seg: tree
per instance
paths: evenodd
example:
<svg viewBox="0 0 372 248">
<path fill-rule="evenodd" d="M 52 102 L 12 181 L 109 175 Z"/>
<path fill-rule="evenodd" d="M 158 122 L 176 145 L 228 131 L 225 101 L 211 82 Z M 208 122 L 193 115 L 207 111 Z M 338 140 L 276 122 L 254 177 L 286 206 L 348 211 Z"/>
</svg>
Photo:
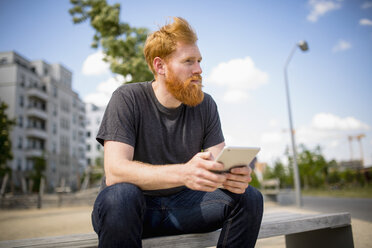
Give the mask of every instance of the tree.
<svg viewBox="0 0 372 248">
<path fill-rule="evenodd" d="M 35 192 L 39 191 L 40 184 L 41 180 L 41 178 L 45 177 L 44 172 L 46 168 L 46 158 L 45 160 L 44 156 L 34 156 L 36 157 L 32 157 L 33 163 L 33 170 L 32 170 L 30 175 L 30 179 L 33 180 L 33 184 L 32 191 Z"/>
<path fill-rule="evenodd" d="M 329 177 L 329 168 L 334 167 L 335 161 L 327 161 L 322 154 L 321 148 L 318 146 L 313 150 L 309 149 L 303 145 L 300 145 L 298 151 L 297 157 L 297 161 L 299 169 L 300 179 L 302 185 L 305 189 L 311 187 L 318 187 L 323 186 L 328 183 Z M 286 153 L 290 164 L 291 166 L 293 162 L 293 157 L 289 155 L 288 149 Z M 290 168 L 292 171 L 292 166 Z"/>
<path fill-rule="evenodd" d="M 149 32 L 146 28 L 135 28 L 126 23 L 122 23 L 119 19 L 120 13 L 120 4 L 108 5 L 106 0 L 69 0 L 73 6 L 69 11 L 73 18 L 73 22 L 76 24 L 89 20 L 91 26 L 95 29 L 95 33 L 91 47 L 96 48 L 101 46 L 105 55 L 104 60 L 110 64 L 111 71 L 122 75 L 126 78 L 130 78 L 126 83 L 146 81 L 153 79 L 153 75 L 149 69 L 143 54 L 143 50 L 146 39 Z"/>
<path fill-rule="evenodd" d="M 3 177 L 6 173 L 10 172 L 10 168 L 7 167 L 6 162 L 9 160 L 13 159 L 12 148 L 11 141 L 9 135 L 12 127 L 15 123 L 15 121 L 8 118 L 7 114 L 6 113 L 6 109 L 9 108 L 7 104 L 1 101 L 0 104 L 0 177 Z"/>
</svg>

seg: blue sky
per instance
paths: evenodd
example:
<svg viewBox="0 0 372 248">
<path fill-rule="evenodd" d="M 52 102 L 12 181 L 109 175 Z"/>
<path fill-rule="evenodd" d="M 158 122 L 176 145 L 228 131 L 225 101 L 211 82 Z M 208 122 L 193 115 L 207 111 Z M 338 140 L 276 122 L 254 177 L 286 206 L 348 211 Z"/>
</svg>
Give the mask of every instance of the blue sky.
<svg viewBox="0 0 372 248">
<path fill-rule="evenodd" d="M 348 160 L 351 156 L 347 137 L 362 134 L 367 136 L 361 140 L 365 163 L 372 166 L 372 1 L 344 0 L 328 0 L 238 1 L 207 0 L 173 1 L 108 1 L 112 3 L 118 2 L 122 5 L 121 20 L 133 26 L 144 27 L 153 30 L 167 22 L 172 15 L 186 18 L 197 32 L 199 39 L 198 44 L 203 57 L 204 90 L 212 95 L 218 104 L 225 137 L 229 145 L 261 146 L 259 160 L 270 163 L 283 156 L 286 147 L 289 143 L 288 122 L 283 70 L 284 64 L 292 48 L 301 40 L 307 40 L 310 49 L 305 53 L 297 49 L 288 67 L 288 72 L 294 125 L 296 132 L 296 141 L 310 148 L 320 144 L 327 159 Z M 30 60 L 43 59 L 50 63 L 61 63 L 73 72 L 73 87 L 85 100 L 103 104 L 122 79 L 110 73 L 105 65 L 99 62 L 100 52 L 90 47 L 94 32 L 88 23 L 74 25 L 68 12 L 70 1 L 34 0 L 0 0 L 0 51 L 14 50 Z M 354 158 L 359 159 L 361 155 L 358 141 L 354 140 L 352 144 Z"/>
</svg>

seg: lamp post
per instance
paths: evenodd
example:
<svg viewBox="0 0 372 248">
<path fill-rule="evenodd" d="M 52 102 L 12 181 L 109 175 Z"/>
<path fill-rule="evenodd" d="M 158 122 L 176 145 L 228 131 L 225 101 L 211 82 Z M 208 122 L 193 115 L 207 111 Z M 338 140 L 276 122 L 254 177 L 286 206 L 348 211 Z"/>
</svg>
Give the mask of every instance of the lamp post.
<svg viewBox="0 0 372 248">
<path fill-rule="evenodd" d="M 308 45 L 306 41 L 300 41 L 299 43 L 295 44 L 285 64 L 284 69 L 285 84 L 286 90 L 287 103 L 289 119 L 290 131 L 291 139 L 293 154 L 293 162 L 294 174 L 295 192 L 296 204 L 298 207 L 302 207 L 301 189 L 298 165 L 297 162 L 297 157 L 296 146 L 292 121 L 292 117 L 290 99 L 289 88 L 288 83 L 287 68 L 290 61 L 293 55 L 297 48 L 298 47 L 303 51 L 307 51 L 308 49 Z"/>
</svg>

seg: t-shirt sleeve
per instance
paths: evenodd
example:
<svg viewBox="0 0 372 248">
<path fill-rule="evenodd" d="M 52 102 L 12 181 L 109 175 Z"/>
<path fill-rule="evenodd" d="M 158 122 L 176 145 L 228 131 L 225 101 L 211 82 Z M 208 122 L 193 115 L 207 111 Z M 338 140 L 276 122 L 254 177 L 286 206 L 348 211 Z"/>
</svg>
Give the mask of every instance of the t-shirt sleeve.
<svg viewBox="0 0 372 248">
<path fill-rule="evenodd" d="M 103 117 L 99 130 L 97 134 L 96 139 L 102 146 L 105 140 L 111 140 L 125 143 L 134 147 L 135 145 L 135 126 L 134 122 L 135 118 L 133 108 L 134 108 L 133 103 L 131 99 L 130 94 L 126 94 L 126 92 L 118 89 L 113 94 L 108 104 Z"/>
<path fill-rule="evenodd" d="M 221 125 L 220 119 L 217 106 L 215 102 L 212 97 L 209 97 L 208 102 L 207 100 L 206 112 L 205 116 L 207 116 L 205 124 L 205 131 L 203 145 L 203 149 L 206 149 L 213 146 L 218 144 L 224 141 L 224 138 L 222 130 Z"/>
</svg>

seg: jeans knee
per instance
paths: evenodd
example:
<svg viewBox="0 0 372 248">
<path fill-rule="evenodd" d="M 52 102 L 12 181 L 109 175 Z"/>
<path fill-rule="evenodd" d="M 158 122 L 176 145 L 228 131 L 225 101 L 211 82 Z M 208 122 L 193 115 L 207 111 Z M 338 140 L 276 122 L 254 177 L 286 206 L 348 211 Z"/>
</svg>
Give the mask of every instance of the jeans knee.
<svg viewBox="0 0 372 248">
<path fill-rule="evenodd" d="M 136 186 L 132 184 L 125 183 L 121 183 L 106 187 L 100 192 L 94 204 L 94 207 L 92 215 L 92 220 L 95 231 L 98 233 L 102 225 L 113 227 L 111 228 L 118 227 L 124 223 L 117 220 L 122 220 L 126 222 L 134 218 L 142 218 L 145 208 L 145 199 L 143 194 L 141 190 Z"/>
<path fill-rule="evenodd" d="M 140 208 L 145 202 L 144 198 L 143 193 L 140 188 L 132 184 L 126 183 L 120 183 L 109 186 L 102 190 L 98 196 L 96 201 L 108 208 L 120 209 L 122 207 L 129 207 L 129 205 L 134 205 Z"/>
<path fill-rule="evenodd" d="M 263 197 L 260 191 L 255 188 L 251 186 L 250 185 L 242 196 L 241 203 L 242 204 L 243 204 L 248 208 L 252 210 L 254 210 L 251 208 L 255 208 L 257 214 L 261 214 L 262 216 L 263 208 Z"/>
<path fill-rule="evenodd" d="M 118 244 L 126 244 L 131 237 L 140 237 L 143 218 L 146 206 L 146 201 L 141 189 L 132 184 L 124 183 L 120 183 L 107 187 L 100 192 L 94 204 L 94 208 L 92 214 L 92 221 L 93 227 L 99 238 L 99 247 L 113 247 L 114 242 L 116 248 Z"/>
</svg>

